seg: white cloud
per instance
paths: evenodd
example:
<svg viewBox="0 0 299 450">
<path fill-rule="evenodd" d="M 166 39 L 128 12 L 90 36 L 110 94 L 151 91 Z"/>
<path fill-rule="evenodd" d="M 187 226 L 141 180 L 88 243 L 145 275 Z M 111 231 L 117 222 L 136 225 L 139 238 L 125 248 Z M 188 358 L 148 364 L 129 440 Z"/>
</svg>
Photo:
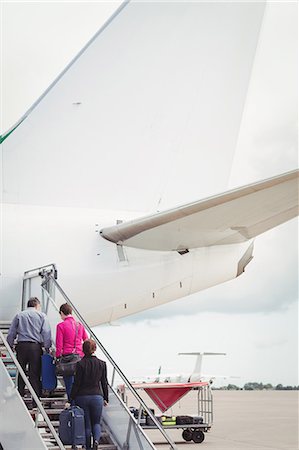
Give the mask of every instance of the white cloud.
<svg viewBox="0 0 299 450">
<path fill-rule="evenodd" d="M 96 328 L 96 333 L 106 347 L 110 349 L 112 355 L 130 378 L 156 374 L 161 364 L 163 373 L 191 373 L 195 363 L 194 357 L 177 356 L 179 352 L 205 351 L 220 352 L 226 352 L 228 356 L 206 357 L 203 366 L 203 373 L 209 374 L 228 375 L 239 377 L 227 380 L 219 379 L 216 384 L 226 384 L 230 382 L 241 386 L 247 381 L 269 382 L 275 385 L 279 383 L 298 385 L 298 339 L 297 320 L 298 310 L 295 304 L 282 312 L 276 312 L 268 314 L 240 314 L 200 313 L 189 316 L 178 316 L 134 323 L 124 319 L 119 327 L 113 327 L 105 326 Z"/>
</svg>

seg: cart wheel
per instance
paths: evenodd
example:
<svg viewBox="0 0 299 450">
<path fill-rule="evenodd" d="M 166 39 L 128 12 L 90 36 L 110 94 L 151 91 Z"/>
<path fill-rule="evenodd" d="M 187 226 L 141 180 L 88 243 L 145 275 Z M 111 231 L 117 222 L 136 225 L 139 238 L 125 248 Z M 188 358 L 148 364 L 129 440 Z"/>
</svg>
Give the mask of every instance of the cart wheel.
<svg viewBox="0 0 299 450">
<path fill-rule="evenodd" d="M 202 443 L 204 441 L 205 437 L 204 432 L 199 429 L 197 429 L 193 431 L 192 436 L 192 440 L 196 443 Z"/>
<path fill-rule="evenodd" d="M 192 431 L 190 429 L 186 429 L 182 432 L 182 436 L 185 441 L 191 441 L 192 439 Z"/>
</svg>

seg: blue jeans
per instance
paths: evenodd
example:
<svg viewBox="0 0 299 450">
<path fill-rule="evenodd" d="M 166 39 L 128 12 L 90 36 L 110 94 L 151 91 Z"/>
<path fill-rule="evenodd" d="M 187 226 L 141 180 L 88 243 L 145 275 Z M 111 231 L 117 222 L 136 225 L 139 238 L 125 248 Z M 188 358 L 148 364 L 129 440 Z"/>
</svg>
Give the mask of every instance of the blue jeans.
<svg viewBox="0 0 299 450">
<path fill-rule="evenodd" d="M 99 442 L 101 434 L 101 429 L 100 422 L 102 413 L 103 405 L 103 397 L 100 395 L 85 395 L 83 396 L 77 396 L 75 399 L 75 404 L 80 407 L 84 410 L 85 419 L 85 423 L 86 445 L 87 449 L 91 449 L 91 436 L 93 436 L 93 441 L 97 441 Z"/>
<path fill-rule="evenodd" d="M 65 386 L 68 399 L 69 402 L 70 400 L 70 395 L 73 383 L 74 383 L 74 376 L 72 375 L 70 376 L 63 376 L 63 378 Z"/>
</svg>

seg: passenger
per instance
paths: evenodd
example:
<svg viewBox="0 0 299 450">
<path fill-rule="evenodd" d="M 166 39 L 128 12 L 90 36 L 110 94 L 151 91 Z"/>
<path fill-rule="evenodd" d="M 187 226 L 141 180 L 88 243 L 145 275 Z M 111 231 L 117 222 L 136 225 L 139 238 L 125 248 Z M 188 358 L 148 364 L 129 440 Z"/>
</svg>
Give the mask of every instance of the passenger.
<svg viewBox="0 0 299 450">
<path fill-rule="evenodd" d="M 41 364 L 42 346 L 48 353 L 52 343 L 50 325 L 46 315 L 40 311 L 41 307 L 39 299 L 35 297 L 31 297 L 27 304 L 27 309 L 17 314 L 14 318 L 10 327 L 7 338 L 9 345 L 13 348 L 15 338 L 17 337 L 16 354 L 18 360 L 24 372 L 28 363 L 29 369 L 29 380 L 36 394 L 40 397 L 41 393 Z M 24 397 L 25 382 L 19 374 L 18 379 L 18 389 L 21 396 Z M 33 400 L 33 407 L 37 406 Z"/>
<path fill-rule="evenodd" d="M 84 340 L 88 339 L 88 335 L 82 324 L 75 321 L 75 319 L 72 315 L 72 309 L 69 304 L 65 303 L 60 306 L 59 313 L 63 322 L 59 323 L 56 330 L 56 358 L 74 353 L 78 354 L 83 358 L 82 345 Z M 74 382 L 74 375 L 68 376 L 63 376 L 63 378 L 68 398 L 70 401 L 70 394 L 73 382 Z"/>
<path fill-rule="evenodd" d="M 71 393 L 71 398 L 77 406 L 81 407 L 84 411 L 85 419 L 86 449 L 98 449 L 98 446 L 101 434 L 101 428 L 100 423 L 102 412 L 102 408 L 108 404 L 108 387 L 106 363 L 92 354 L 96 351 L 96 344 L 94 340 L 88 339 L 83 344 L 83 348 L 84 356 L 82 360 L 77 363 L 75 378 Z M 93 447 L 91 447 L 91 436 L 93 436 Z"/>
</svg>

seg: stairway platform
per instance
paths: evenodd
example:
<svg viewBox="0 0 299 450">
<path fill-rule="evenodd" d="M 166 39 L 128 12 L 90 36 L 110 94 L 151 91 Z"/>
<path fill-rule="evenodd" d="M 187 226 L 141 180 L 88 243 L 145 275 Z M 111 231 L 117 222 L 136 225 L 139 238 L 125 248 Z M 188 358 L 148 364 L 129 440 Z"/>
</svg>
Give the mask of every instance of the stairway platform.
<svg viewBox="0 0 299 450">
<path fill-rule="evenodd" d="M 45 421 L 41 421 L 39 422 L 38 423 L 38 428 L 48 428 L 48 426 L 46 422 Z M 59 421 L 51 421 L 52 424 L 54 428 L 58 428 L 59 426 Z"/>
<path fill-rule="evenodd" d="M 57 409 L 45 408 L 44 409 L 46 412 L 48 416 L 54 415 L 58 415 L 65 409 L 63 408 Z M 36 413 L 37 411 L 37 409 L 31 409 L 31 408 L 27 410 L 31 413 Z"/>
<path fill-rule="evenodd" d="M 41 397 L 40 400 L 41 403 L 44 404 L 48 403 L 59 402 L 65 404 L 65 403 L 67 400 L 67 398 L 65 397 Z M 32 401 L 31 397 L 24 397 L 23 399 L 25 403 L 29 403 Z"/>
</svg>

